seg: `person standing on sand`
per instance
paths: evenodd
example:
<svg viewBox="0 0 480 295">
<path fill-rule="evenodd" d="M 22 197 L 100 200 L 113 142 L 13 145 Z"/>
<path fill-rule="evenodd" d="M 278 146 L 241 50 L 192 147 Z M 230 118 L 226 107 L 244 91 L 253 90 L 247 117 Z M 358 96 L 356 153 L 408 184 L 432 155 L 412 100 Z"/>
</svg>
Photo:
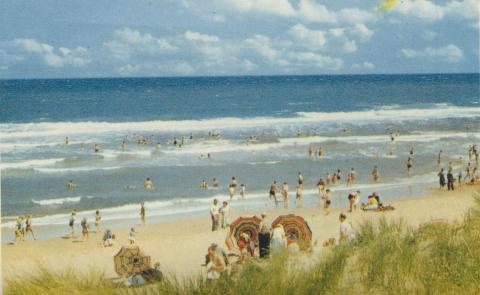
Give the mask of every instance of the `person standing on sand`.
<svg viewBox="0 0 480 295">
<path fill-rule="evenodd" d="M 358 190 L 357 190 L 354 195 L 355 195 L 354 204 L 353 206 L 354 210 L 357 210 L 357 208 L 360 203 L 360 198 L 361 192 Z"/>
<path fill-rule="evenodd" d="M 452 169 L 449 169 L 447 175 L 447 187 L 449 191 L 452 190 L 453 192 L 454 188 L 454 183 L 455 179 L 453 175 Z"/>
<path fill-rule="evenodd" d="M 83 218 L 81 222 L 82 232 L 82 241 L 86 241 L 88 239 L 88 235 L 89 235 L 87 219 L 85 218 Z"/>
<path fill-rule="evenodd" d="M 25 240 L 25 234 L 23 226 L 23 216 L 19 216 L 17 219 L 16 223 L 15 232 L 14 230 L 15 238 L 13 242 L 15 244 L 16 244 L 18 240 L 23 241 Z"/>
<path fill-rule="evenodd" d="M 323 201 L 324 199 L 324 204 L 323 206 L 325 215 L 328 215 L 330 212 L 330 206 L 331 202 L 330 198 L 331 196 L 330 189 L 327 189 L 325 193 L 322 197 Z"/>
<path fill-rule="evenodd" d="M 221 217 L 221 225 L 222 229 L 228 228 L 230 225 L 230 209 L 229 205 L 227 201 L 225 201 L 224 200 L 223 205 L 219 210 Z"/>
<path fill-rule="evenodd" d="M 98 210 L 96 210 L 95 217 L 95 223 L 96 231 L 97 233 L 100 229 L 100 225 L 101 219 L 100 211 Z"/>
<path fill-rule="evenodd" d="M 349 205 L 349 209 L 348 212 L 353 212 L 353 208 L 355 201 L 355 194 L 350 193 L 347 198 L 348 200 Z"/>
<path fill-rule="evenodd" d="M 71 216 L 69 222 L 70 232 L 70 236 L 73 237 L 75 236 L 75 229 L 74 229 L 76 217 L 76 209 L 73 209 L 71 213 Z"/>
<path fill-rule="evenodd" d="M 413 165 L 413 160 L 410 156 L 407 160 L 406 164 L 408 173 L 410 176 L 411 172 Z"/>
<path fill-rule="evenodd" d="M 141 202 L 141 207 L 140 214 L 142 225 L 145 225 L 146 223 L 146 210 L 144 204 L 144 202 Z"/>
<path fill-rule="evenodd" d="M 33 229 L 32 224 L 32 214 L 29 214 L 26 219 L 25 224 L 25 239 L 27 238 L 27 234 L 30 233 L 32 234 L 33 240 L 37 240 L 36 239 Z"/>
<path fill-rule="evenodd" d="M 446 183 L 445 178 L 444 170 L 442 167 L 439 173 L 438 173 L 440 189 L 443 189 Z"/>
<path fill-rule="evenodd" d="M 213 203 L 210 209 L 210 213 L 212 221 L 212 231 L 216 231 L 218 229 L 219 221 L 219 216 L 220 212 L 219 211 L 218 200 L 214 198 Z"/>
<path fill-rule="evenodd" d="M 129 232 L 128 237 L 129 245 L 132 246 L 136 243 L 136 232 L 134 228 L 132 227 Z"/>
<path fill-rule="evenodd" d="M 242 201 L 245 197 L 246 189 L 244 184 L 241 184 L 240 189 L 240 194 Z"/>
</svg>

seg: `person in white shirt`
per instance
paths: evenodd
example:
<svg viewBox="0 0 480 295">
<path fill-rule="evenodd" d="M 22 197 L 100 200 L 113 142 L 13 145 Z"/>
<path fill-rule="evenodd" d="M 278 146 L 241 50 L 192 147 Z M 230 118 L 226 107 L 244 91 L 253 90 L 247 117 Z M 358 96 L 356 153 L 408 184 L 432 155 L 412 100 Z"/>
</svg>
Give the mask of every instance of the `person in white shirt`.
<svg viewBox="0 0 480 295">
<path fill-rule="evenodd" d="M 230 209 L 229 205 L 227 201 L 225 201 L 224 200 L 223 205 L 220 209 L 221 221 L 221 226 L 224 230 L 224 228 L 228 228 L 230 224 Z"/>
<path fill-rule="evenodd" d="M 284 229 L 282 225 L 278 224 L 272 231 L 271 246 L 271 251 L 279 250 L 282 249 L 286 248 L 287 244 L 286 243 L 286 237 Z"/>
<path fill-rule="evenodd" d="M 210 209 L 210 213 L 212 221 L 212 231 L 216 231 L 218 228 L 219 223 L 219 219 L 220 209 L 218 205 L 218 200 L 214 198 L 213 203 Z"/>
<path fill-rule="evenodd" d="M 346 221 L 346 215 L 342 213 L 341 213 L 339 217 L 340 225 L 340 237 L 339 242 L 340 244 L 352 241 L 356 238 L 356 233 L 353 227 L 350 222 Z"/>
</svg>

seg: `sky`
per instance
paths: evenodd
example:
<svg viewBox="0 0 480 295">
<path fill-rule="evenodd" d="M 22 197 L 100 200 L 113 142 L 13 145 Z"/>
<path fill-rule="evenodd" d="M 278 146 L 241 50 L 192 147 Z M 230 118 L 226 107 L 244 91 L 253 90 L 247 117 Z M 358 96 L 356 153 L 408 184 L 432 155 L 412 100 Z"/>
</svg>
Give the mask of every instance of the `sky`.
<svg viewBox="0 0 480 295">
<path fill-rule="evenodd" d="M 112 1 L 28 0 L 22 1 L 0 0 L 0 79 L 23 78 L 138 77 L 189 76 L 354 74 L 479 72 L 479 0 L 349 0 L 209 0 L 122 0 Z"/>
</svg>

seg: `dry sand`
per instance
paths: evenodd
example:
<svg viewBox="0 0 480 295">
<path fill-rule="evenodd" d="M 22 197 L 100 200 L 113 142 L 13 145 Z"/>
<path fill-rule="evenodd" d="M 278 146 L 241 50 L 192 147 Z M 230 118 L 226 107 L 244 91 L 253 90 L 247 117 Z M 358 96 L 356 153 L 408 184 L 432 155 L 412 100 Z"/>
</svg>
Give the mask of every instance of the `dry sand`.
<svg viewBox="0 0 480 295">
<path fill-rule="evenodd" d="M 94 269 L 98 271 L 103 271 L 109 277 L 115 277 L 113 257 L 119 250 L 121 245 L 127 245 L 128 229 L 116 230 L 117 240 L 115 247 L 104 248 L 101 243 L 102 233 L 92 233 L 88 241 L 84 242 L 76 242 L 72 239 L 55 239 L 21 242 L 16 245 L 2 244 L 2 267 L 3 279 L 15 276 L 23 276 L 36 271 L 38 264 L 53 270 L 63 270 L 69 268 L 81 273 Z M 227 231 L 210 232 L 210 219 L 206 211 L 206 217 L 175 221 L 136 227 L 137 233 L 137 244 L 151 257 L 153 262 L 160 261 L 162 271 L 182 277 L 191 275 L 201 272 L 207 247 L 213 242 L 223 246 Z M 347 218 L 354 226 L 363 220 L 376 219 L 382 216 L 394 219 L 403 218 L 409 224 L 413 226 L 436 219 L 442 219 L 454 222 L 460 220 L 465 212 L 475 204 L 473 194 L 480 192 L 479 186 L 464 186 L 454 192 L 441 191 L 437 189 L 430 189 L 427 195 L 420 197 L 402 199 L 390 202 L 397 210 L 383 213 L 358 211 L 351 213 L 347 213 Z M 313 232 L 313 239 L 319 242 L 315 248 L 315 252 L 322 251 L 322 242 L 331 237 L 338 238 L 339 224 L 337 215 L 341 212 L 346 212 L 346 208 L 333 208 L 329 215 L 324 215 L 321 208 L 299 208 L 269 210 L 267 220 L 272 222 L 278 215 L 292 213 L 303 216 L 309 224 Z M 232 212 L 232 220 L 240 215 L 247 216 L 262 212 Z"/>
</svg>

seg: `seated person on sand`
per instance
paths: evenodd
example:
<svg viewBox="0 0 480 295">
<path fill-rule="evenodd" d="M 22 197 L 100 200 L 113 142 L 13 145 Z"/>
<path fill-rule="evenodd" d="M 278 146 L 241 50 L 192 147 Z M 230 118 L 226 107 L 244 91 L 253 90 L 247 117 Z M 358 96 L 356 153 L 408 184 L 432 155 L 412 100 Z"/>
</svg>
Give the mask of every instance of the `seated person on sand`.
<svg viewBox="0 0 480 295">
<path fill-rule="evenodd" d="M 379 207 L 378 202 L 376 197 L 373 194 L 368 197 L 368 201 L 366 205 L 363 202 L 361 208 L 361 209 L 365 211 L 372 210 L 377 210 Z"/>
<path fill-rule="evenodd" d="M 216 247 L 212 245 L 208 249 L 208 255 L 210 259 L 210 260 L 206 267 L 207 267 L 207 280 L 215 280 L 219 278 L 221 274 L 225 271 L 226 267 L 226 265 L 224 259 L 218 255 L 216 251 Z"/>
<path fill-rule="evenodd" d="M 103 237 L 103 243 L 104 247 L 110 247 L 114 245 L 115 235 L 112 233 L 110 229 L 107 229 L 104 234 Z"/>
<path fill-rule="evenodd" d="M 289 253 L 296 253 L 300 252 L 300 247 L 299 247 L 296 235 L 292 233 L 289 237 L 287 241 L 287 249 Z"/>
<path fill-rule="evenodd" d="M 211 247 L 211 248 L 215 249 L 216 254 L 220 257 L 222 257 L 224 261 L 226 266 L 227 266 L 231 263 L 229 261 L 227 252 L 221 247 L 219 247 L 216 243 L 212 243 L 209 248 Z M 211 260 L 210 256 L 207 254 L 205 257 L 205 264 L 201 266 L 207 266 Z"/>
<path fill-rule="evenodd" d="M 350 222 L 346 221 L 346 215 L 342 213 L 339 216 L 340 225 L 339 244 L 341 244 L 352 241 L 356 238 L 356 233 L 353 227 Z"/>
<path fill-rule="evenodd" d="M 157 262 L 154 264 L 154 268 L 148 268 L 129 277 L 125 283 L 126 287 L 135 286 L 139 286 L 151 283 L 162 281 L 163 277 L 162 273 L 159 269 L 161 264 Z"/>
</svg>

